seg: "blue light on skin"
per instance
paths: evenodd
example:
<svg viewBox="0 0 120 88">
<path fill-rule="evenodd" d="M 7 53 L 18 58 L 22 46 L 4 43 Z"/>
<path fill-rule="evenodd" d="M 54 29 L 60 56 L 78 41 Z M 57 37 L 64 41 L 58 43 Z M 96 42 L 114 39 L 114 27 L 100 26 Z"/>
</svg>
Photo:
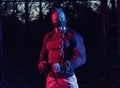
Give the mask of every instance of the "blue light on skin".
<svg viewBox="0 0 120 88">
<path fill-rule="evenodd" d="M 64 32 L 67 30 L 66 25 L 66 21 L 67 23 L 66 17 L 64 13 L 61 9 L 57 8 L 59 9 L 56 9 L 56 13 L 55 11 L 52 15 L 52 21 L 55 27 L 56 32 L 57 31 Z"/>
</svg>

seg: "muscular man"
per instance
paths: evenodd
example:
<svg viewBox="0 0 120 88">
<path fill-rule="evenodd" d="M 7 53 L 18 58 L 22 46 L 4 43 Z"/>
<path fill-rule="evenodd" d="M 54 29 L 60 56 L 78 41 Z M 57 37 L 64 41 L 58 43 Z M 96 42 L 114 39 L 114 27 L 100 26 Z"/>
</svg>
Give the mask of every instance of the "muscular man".
<svg viewBox="0 0 120 88">
<path fill-rule="evenodd" d="M 50 68 L 50 70 L 47 76 L 46 84 L 46 88 L 78 88 L 77 78 L 76 77 L 74 71 L 74 69 L 84 64 L 85 64 L 86 60 L 86 56 L 85 49 L 82 37 L 76 32 L 67 27 L 66 24 L 67 20 L 64 11 L 60 8 L 54 8 L 51 15 L 52 21 L 53 26 L 54 24 L 54 29 L 49 33 L 47 33 L 44 37 L 43 41 L 43 45 L 42 49 L 40 53 L 40 57 L 38 65 L 39 70 L 44 73 L 46 69 Z"/>
</svg>

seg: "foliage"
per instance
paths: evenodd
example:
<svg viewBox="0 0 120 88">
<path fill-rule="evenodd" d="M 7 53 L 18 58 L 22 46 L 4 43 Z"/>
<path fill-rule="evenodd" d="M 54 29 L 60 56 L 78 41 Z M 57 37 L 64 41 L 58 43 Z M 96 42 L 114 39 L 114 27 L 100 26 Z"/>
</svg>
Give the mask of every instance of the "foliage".
<svg viewBox="0 0 120 88">
<path fill-rule="evenodd" d="M 17 18 L 23 22 L 25 22 L 25 12 L 26 8 L 25 3 L 29 4 L 28 5 L 28 9 L 29 19 L 30 21 L 35 20 L 37 20 L 41 15 L 42 17 L 40 18 L 45 18 L 48 14 L 51 8 L 58 6 L 61 7 L 71 9 L 76 8 L 76 6 L 79 7 L 84 6 L 82 7 L 91 8 L 94 12 L 99 13 L 100 2 L 99 0 L 93 1 L 95 0 L 75 0 L 77 1 L 63 0 L 59 1 L 59 0 L 54 1 L 48 0 L 28 0 L 28 2 L 26 2 L 23 0 L 3 0 L 2 5 L 2 15 L 4 16 L 8 16 L 14 14 L 15 14 Z"/>
</svg>

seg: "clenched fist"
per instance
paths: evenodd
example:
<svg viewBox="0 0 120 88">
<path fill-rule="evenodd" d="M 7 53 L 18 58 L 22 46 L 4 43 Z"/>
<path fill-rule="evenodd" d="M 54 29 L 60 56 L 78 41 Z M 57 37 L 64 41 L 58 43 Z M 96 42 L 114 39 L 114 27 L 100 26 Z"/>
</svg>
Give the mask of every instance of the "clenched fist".
<svg viewBox="0 0 120 88">
<path fill-rule="evenodd" d="M 47 62 L 45 61 L 41 61 L 43 62 L 38 63 L 38 69 L 39 69 L 41 73 L 45 72 L 47 66 Z"/>
</svg>

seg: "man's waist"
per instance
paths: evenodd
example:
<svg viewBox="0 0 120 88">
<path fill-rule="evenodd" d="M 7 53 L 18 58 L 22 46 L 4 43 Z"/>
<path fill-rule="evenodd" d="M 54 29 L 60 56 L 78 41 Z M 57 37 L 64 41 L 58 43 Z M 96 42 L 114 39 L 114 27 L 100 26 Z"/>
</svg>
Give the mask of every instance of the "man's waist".
<svg viewBox="0 0 120 88">
<path fill-rule="evenodd" d="M 48 74 L 49 77 L 60 78 L 66 78 L 74 75 L 74 72 L 70 73 L 55 73 L 52 71 L 51 70 Z"/>
</svg>

